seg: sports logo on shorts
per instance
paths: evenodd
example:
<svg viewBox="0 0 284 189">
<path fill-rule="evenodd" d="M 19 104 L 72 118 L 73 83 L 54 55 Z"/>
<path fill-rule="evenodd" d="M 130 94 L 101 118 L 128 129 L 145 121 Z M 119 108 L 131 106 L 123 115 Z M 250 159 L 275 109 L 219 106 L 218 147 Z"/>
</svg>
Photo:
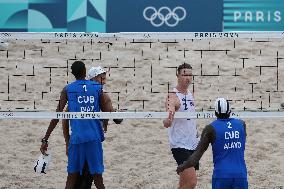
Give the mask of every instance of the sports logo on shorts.
<svg viewBox="0 0 284 189">
<path fill-rule="evenodd" d="M 185 8 L 178 6 L 176 7 L 172 10 L 168 7 L 163 6 L 157 10 L 155 7 L 149 6 L 144 9 L 143 14 L 144 18 L 149 21 L 155 27 L 159 27 L 165 24 L 166 25 L 169 27 L 174 27 L 178 25 L 180 21 L 184 20 L 186 17 L 187 13 Z"/>
</svg>

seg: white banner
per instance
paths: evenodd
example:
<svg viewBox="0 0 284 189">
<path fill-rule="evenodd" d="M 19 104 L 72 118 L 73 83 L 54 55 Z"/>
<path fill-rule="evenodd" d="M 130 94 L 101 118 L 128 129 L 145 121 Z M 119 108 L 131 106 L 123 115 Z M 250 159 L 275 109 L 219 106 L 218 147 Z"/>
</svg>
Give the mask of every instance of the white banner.
<svg viewBox="0 0 284 189">
<path fill-rule="evenodd" d="M 225 38 L 223 39 L 230 38 L 232 39 L 237 38 L 277 38 L 284 38 L 284 32 L 273 32 L 268 32 L 145 32 L 132 32 L 110 33 L 102 33 L 94 32 L 90 33 L 78 32 L 46 32 L 48 33 L 42 32 L 6 32 L 0 33 L 0 39 L 4 40 L 13 39 L 85 39 L 108 38 L 114 38 L 137 39 L 206 39 Z"/>
<path fill-rule="evenodd" d="M 0 112 L 0 119 L 163 119 L 168 117 L 168 112 Z M 284 112 L 232 112 L 230 117 L 243 118 L 249 118 L 253 119 L 258 118 L 277 118 L 284 119 Z M 192 119 L 211 119 L 216 117 L 214 112 L 175 112 L 175 118 Z"/>
</svg>

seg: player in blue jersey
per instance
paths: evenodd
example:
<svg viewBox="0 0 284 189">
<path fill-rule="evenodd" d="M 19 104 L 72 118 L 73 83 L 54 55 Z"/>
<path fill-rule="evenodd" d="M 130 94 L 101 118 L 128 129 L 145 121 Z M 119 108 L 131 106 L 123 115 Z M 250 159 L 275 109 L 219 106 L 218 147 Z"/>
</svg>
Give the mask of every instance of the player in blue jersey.
<svg viewBox="0 0 284 189">
<path fill-rule="evenodd" d="M 87 163 L 85 163 L 82 175 L 78 176 L 76 181 L 75 188 L 86 189 L 91 189 L 93 179 L 94 183 L 97 188 L 102 188 L 103 184 L 103 179 L 102 174 L 99 174 L 95 173 L 93 178 L 89 171 L 89 169 Z M 106 85 L 106 72 L 102 67 L 98 66 L 96 67 L 92 67 L 88 70 L 87 75 L 87 79 L 94 81 L 102 85 Z M 69 131 L 69 120 L 64 119 L 66 120 L 62 120 L 62 125 L 63 133 L 66 145 L 66 153 L 68 157 L 68 149 L 70 136 Z M 104 104 L 108 105 L 104 108 L 106 109 L 101 109 L 101 111 L 108 112 L 114 112 L 115 110 L 112 105 L 112 103 L 110 98 L 106 93 L 105 95 L 106 103 Z M 108 120 L 105 119 L 101 121 L 101 122 L 104 132 L 108 131 L 107 130 Z M 122 121 L 122 119 L 113 119 L 113 120 L 116 124 L 120 124 Z"/>
<path fill-rule="evenodd" d="M 193 167 L 199 161 L 203 154 L 207 149 L 211 142 L 213 156 L 214 168 L 212 178 L 212 189 L 247 189 L 248 187 L 246 163 L 245 165 L 244 155 L 246 140 L 246 126 L 245 122 L 239 119 L 230 118 L 230 110 L 228 101 L 223 98 L 218 98 L 215 103 L 215 112 L 217 119 L 210 124 L 205 127 L 202 133 L 201 140 L 192 156 L 189 157 L 187 161 L 186 161 L 177 168 L 177 173 L 179 174 L 189 167 Z"/>
<path fill-rule="evenodd" d="M 75 186 L 76 180 L 79 174 L 82 174 L 85 161 L 88 165 L 89 171 L 92 175 L 97 174 L 102 174 L 104 170 L 103 161 L 102 141 L 104 136 L 102 127 L 99 120 L 89 119 L 70 119 L 71 132 L 68 149 L 68 163 L 67 170 L 68 174 L 65 189 L 73 189 Z M 61 93 L 60 99 L 56 111 L 61 113 L 68 101 L 68 111 L 73 112 L 98 112 L 106 107 L 106 98 L 102 90 L 102 85 L 96 82 L 88 80 L 85 80 L 86 72 L 85 64 L 80 61 L 75 61 L 71 67 L 72 73 L 77 80 L 69 84 L 64 87 Z M 42 139 L 42 144 L 40 149 L 43 154 L 45 154 L 48 146 L 48 140 L 50 135 L 59 121 L 58 119 L 52 119 L 47 130 L 45 135 Z M 99 188 L 104 189 L 103 183 Z"/>
</svg>

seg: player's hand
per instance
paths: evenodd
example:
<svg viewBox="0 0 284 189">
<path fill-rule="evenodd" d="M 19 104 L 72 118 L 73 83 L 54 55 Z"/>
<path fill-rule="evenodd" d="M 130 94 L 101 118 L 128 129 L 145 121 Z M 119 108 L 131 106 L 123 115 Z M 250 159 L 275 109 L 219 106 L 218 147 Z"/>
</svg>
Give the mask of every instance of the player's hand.
<svg viewBox="0 0 284 189">
<path fill-rule="evenodd" d="M 124 119 L 113 119 L 114 123 L 117 124 L 121 124 L 123 120 Z M 128 109 L 121 109 L 119 110 L 115 109 L 115 112 L 124 112 Z"/>
<path fill-rule="evenodd" d="M 179 174 L 185 170 L 186 168 L 184 164 L 182 164 L 178 166 L 176 170 L 177 174 Z"/>
<path fill-rule="evenodd" d="M 48 155 L 46 153 L 48 146 L 48 141 L 47 140 L 43 138 L 42 140 L 42 144 L 41 145 L 40 150 L 43 155 Z"/>
<path fill-rule="evenodd" d="M 169 123 L 171 122 L 167 119 L 165 119 L 164 121 L 163 119 L 163 124 L 165 128 L 169 128 L 170 127 L 172 123 Z"/>
<path fill-rule="evenodd" d="M 68 158 L 68 144 L 66 144 L 66 155 Z"/>
<path fill-rule="evenodd" d="M 171 127 L 174 117 L 175 111 L 169 111 L 168 118 L 164 120 L 163 121 L 164 127 L 167 128 Z"/>
<path fill-rule="evenodd" d="M 108 126 L 107 124 L 103 124 L 103 129 L 105 134 L 107 132 Z"/>
<path fill-rule="evenodd" d="M 122 124 L 120 123 L 124 120 L 122 119 L 113 119 L 113 121 L 117 124 Z"/>
</svg>

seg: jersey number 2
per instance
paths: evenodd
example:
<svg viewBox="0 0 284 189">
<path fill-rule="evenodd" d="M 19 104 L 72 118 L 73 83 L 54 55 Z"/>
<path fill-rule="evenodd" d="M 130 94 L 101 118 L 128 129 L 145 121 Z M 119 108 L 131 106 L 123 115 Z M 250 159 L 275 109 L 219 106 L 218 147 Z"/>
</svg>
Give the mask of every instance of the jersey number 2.
<svg viewBox="0 0 284 189">
<path fill-rule="evenodd" d="M 227 125 L 229 129 L 232 129 L 231 122 L 227 122 Z"/>
</svg>

